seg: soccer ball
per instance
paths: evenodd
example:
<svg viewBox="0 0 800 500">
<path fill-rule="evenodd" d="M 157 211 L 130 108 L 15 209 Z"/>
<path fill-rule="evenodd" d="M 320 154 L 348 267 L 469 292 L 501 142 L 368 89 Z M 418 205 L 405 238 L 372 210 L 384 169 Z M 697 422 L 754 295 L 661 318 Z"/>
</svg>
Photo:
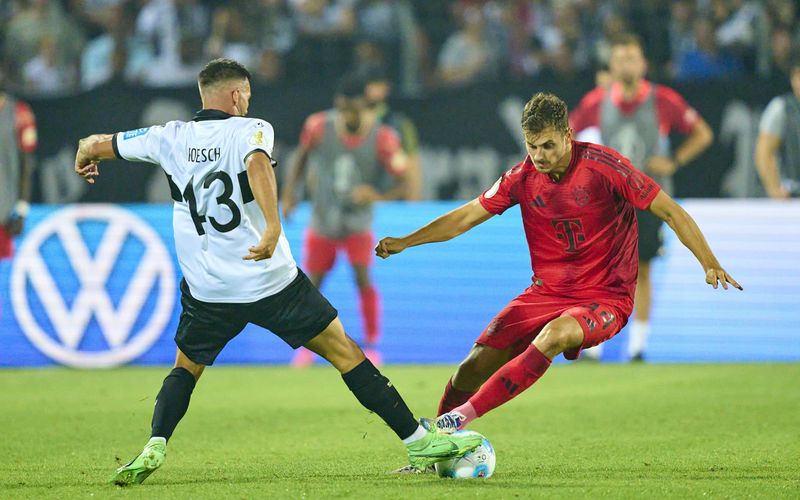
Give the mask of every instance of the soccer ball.
<svg viewBox="0 0 800 500">
<path fill-rule="evenodd" d="M 474 431 L 462 430 L 455 433 L 464 435 L 467 434 L 478 435 L 483 438 L 482 443 L 477 448 L 461 457 L 443 461 L 435 464 L 435 468 L 438 475 L 442 477 L 461 479 L 462 478 L 486 478 L 491 477 L 495 469 L 496 459 L 494 450 L 487 438 Z"/>
</svg>

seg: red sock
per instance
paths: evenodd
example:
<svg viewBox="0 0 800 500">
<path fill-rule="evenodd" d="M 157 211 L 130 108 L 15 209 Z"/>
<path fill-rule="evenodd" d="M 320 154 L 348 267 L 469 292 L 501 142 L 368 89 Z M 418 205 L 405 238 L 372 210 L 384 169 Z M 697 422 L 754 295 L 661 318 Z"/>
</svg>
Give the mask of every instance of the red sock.
<svg viewBox="0 0 800 500">
<path fill-rule="evenodd" d="M 550 366 L 551 360 L 541 353 L 536 346 L 530 345 L 523 353 L 505 364 L 484 383 L 475 395 L 470 398 L 469 402 L 474 409 L 477 417 L 481 416 L 493 409 L 505 403 L 524 391 L 539 379 Z"/>
<path fill-rule="evenodd" d="M 380 333 L 379 326 L 380 304 L 380 299 L 376 289 L 371 285 L 359 289 L 360 301 L 360 306 L 364 328 L 365 340 L 365 344 L 369 345 L 373 345 L 377 343 Z"/>
<path fill-rule="evenodd" d="M 444 414 L 468 401 L 475 393 L 473 392 L 462 391 L 453 387 L 451 378 L 447 384 L 444 392 L 440 401 L 439 407 L 437 412 L 437 416 Z"/>
</svg>

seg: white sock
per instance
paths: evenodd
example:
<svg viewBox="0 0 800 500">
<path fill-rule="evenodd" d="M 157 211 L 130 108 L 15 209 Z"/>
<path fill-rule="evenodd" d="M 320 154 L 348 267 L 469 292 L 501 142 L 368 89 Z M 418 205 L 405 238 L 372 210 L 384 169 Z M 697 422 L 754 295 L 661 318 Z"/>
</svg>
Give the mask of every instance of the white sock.
<svg viewBox="0 0 800 500">
<path fill-rule="evenodd" d="M 602 356 L 603 350 L 603 344 L 598 345 L 587 349 L 582 350 L 581 355 L 594 360 L 600 360 Z"/>
<path fill-rule="evenodd" d="M 414 433 L 408 437 L 402 440 L 405 445 L 407 445 L 419 440 L 426 436 L 428 432 L 425 428 L 420 425 Z"/>
<path fill-rule="evenodd" d="M 641 320 L 634 320 L 630 332 L 629 347 L 628 352 L 631 357 L 644 352 L 647 346 L 647 342 L 649 334 L 650 326 L 649 321 Z"/>
<path fill-rule="evenodd" d="M 165 438 L 163 437 L 159 437 L 155 436 L 157 437 L 151 437 L 146 446 L 146 447 L 152 445 L 150 444 L 155 444 L 159 443 L 165 446 L 167 442 Z"/>
</svg>

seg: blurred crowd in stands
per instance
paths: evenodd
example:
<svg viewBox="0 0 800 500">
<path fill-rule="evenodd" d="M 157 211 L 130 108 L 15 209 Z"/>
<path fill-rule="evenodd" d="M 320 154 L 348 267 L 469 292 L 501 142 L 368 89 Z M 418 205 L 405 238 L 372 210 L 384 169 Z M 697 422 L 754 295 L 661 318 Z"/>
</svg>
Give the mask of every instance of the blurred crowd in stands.
<svg viewBox="0 0 800 500">
<path fill-rule="evenodd" d="M 610 39 L 621 32 L 636 32 L 644 41 L 652 78 L 680 81 L 736 78 L 787 79 L 790 55 L 799 38 L 797 0 L 265 0 L 0 0 L 0 46 L 6 85 L 25 95 L 70 95 L 104 84 L 123 82 L 160 87 L 192 85 L 200 68 L 211 58 L 223 56 L 236 59 L 250 67 L 258 83 L 294 85 L 314 80 L 332 81 L 347 71 L 365 71 L 378 67 L 388 71 L 399 94 L 415 95 L 437 89 L 500 79 L 552 78 L 567 81 L 582 81 L 607 65 Z"/>
</svg>

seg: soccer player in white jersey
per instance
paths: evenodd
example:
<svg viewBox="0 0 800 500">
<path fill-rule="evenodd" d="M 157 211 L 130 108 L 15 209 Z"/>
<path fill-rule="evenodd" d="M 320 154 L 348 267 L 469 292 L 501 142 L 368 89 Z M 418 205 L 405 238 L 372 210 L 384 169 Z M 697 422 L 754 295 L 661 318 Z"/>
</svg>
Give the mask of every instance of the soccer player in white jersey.
<svg viewBox="0 0 800 500">
<path fill-rule="evenodd" d="M 341 374 L 347 386 L 363 406 L 380 416 L 405 444 L 412 464 L 420 471 L 439 461 L 464 454 L 480 444 L 481 438 L 444 435 L 420 426 L 396 390 L 346 334 L 336 311 L 296 265 L 279 220 L 272 148 L 274 139 L 272 125 L 260 119 L 246 118 L 250 96 L 250 73 L 238 62 L 228 59 L 215 59 L 200 72 L 198 82 L 203 108 L 191 122 L 173 121 L 164 125 L 112 134 L 96 134 L 80 140 L 74 170 L 91 184 L 99 174 L 99 161 L 114 158 L 158 164 L 166 172 L 174 200 L 173 221 L 177 254 L 184 278 L 181 283 L 182 311 L 175 339 L 178 348 L 174 368 L 165 379 L 156 400 L 152 421 L 151 437 L 141 453 L 113 474 L 112 482 L 122 485 L 140 483 L 165 462 L 167 441 L 187 409 L 193 389 L 205 367 L 212 364 L 222 348 L 250 322 L 270 330 L 295 349 L 304 346 L 328 360 Z"/>
</svg>

